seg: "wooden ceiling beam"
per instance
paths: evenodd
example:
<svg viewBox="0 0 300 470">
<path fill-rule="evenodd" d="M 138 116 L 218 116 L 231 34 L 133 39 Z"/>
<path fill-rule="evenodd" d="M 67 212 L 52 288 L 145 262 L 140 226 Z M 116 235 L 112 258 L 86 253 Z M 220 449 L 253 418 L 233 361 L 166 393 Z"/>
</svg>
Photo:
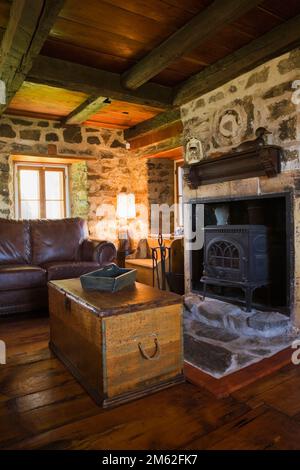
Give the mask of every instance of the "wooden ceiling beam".
<svg viewBox="0 0 300 470">
<path fill-rule="evenodd" d="M 176 135 L 176 136 L 164 139 L 164 140 L 132 150 L 135 154 L 137 156 L 150 158 L 163 153 L 182 148 L 182 136 L 180 134 Z"/>
<path fill-rule="evenodd" d="M 39 53 L 64 3 L 64 0 L 13 0 L 10 11 L 10 18 L 0 46 L 0 79 L 5 82 L 6 88 L 6 103 L 0 105 L 0 115 L 6 109 L 15 94 L 19 89 L 32 65 L 32 62 Z"/>
<path fill-rule="evenodd" d="M 220 60 L 188 79 L 182 85 L 178 85 L 173 104 L 179 106 L 203 95 L 223 85 L 233 79 L 276 57 L 297 47 L 300 45 L 300 14 L 278 26 L 231 54 Z"/>
<path fill-rule="evenodd" d="M 167 127 L 157 129 L 150 133 L 142 136 L 130 141 L 130 147 L 132 150 L 137 149 L 151 145 L 155 144 L 164 140 L 169 139 L 173 137 L 181 136 L 183 131 L 183 125 L 181 121 L 177 121 Z"/>
<path fill-rule="evenodd" d="M 124 131 L 124 136 L 126 140 L 130 142 L 130 149 L 138 156 L 149 158 L 170 158 L 175 159 L 182 158 L 182 135 L 183 127 L 179 109 L 171 109 L 128 129 Z"/>
<path fill-rule="evenodd" d="M 111 104 L 111 99 L 103 97 L 90 96 L 82 103 L 69 114 L 69 115 L 62 119 L 62 124 L 81 124 L 86 121 L 92 116 L 94 115 L 100 110 L 110 104 Z"/>
<path fill-rule="evenodd" d="M 156 115 L 152 118 L 142 122 L 125 130 L 124 132 L 124 136 L 127 141 L 132 141 L 140 138 L 146 135 L 154 132 L 159 129 L 163 129 L 177 123 L 181 122 L 180 111 L 179 109 L 172 109 Z"/>
<path fill-rule="evenodd" d="M 112 99 L 117 100 L 167 109 L 172 107 L 173 89 L 165 86 L 152 83 L 146 84 L 136 91 L 128 90 L 122 87 L 120 74 L 109 72 L 63 60 L 48 57 L 40 55 L 35 60 L 32 68 L 27 75 L 27 80 L 36 83 L 44 84 L 55 87 L 63 88 L 88 94 L 94 96 L 106 96 Z"/>
<path fill-rule="evenodd" d="M 160 152 L 150 156 L 144 156 L 144 158 L 151 159 L 155 158 L 160 159 L 166 159 L 175 161 L 182 160 L 183 160 L 183 148 L 184 147 L 180 146 L 175 148 L 164 150 Z"/>
<path fill-rule="evenodd" d="M 135 90 L 155 76 L 173 62 L 182 56 L 188 51 L 193 50 L 206 40 L 217 33 L 220 28 L 236 19 L 261 2 L 263 0 L 215 0 L 215 1 L 158 46 L 122 75 L 122 84 L 128 89 Z"/>
</svg>

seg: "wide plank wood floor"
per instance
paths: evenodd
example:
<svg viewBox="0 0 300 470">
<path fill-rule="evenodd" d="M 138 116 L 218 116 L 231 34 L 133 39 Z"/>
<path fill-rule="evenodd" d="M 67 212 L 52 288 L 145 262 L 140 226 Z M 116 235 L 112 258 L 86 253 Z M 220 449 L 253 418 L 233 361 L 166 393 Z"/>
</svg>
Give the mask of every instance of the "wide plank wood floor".
<svg viewBox="0 0 300 470">
<path fill-rule="evenodd" d="M 60 362 L 52 354 L 48 348 L 49 333 L 48 318 L 34 317 L 0 322 L 0 338 L 6 342 L 8 356 L 6 365 L 0 365 L 0 449 L 196 449 L 300 449 L 300 366 L 291 365 L 235 393 L 230 397 L 218 400 L 204 389 L 185 383 L 111 410 L 104 410 L 96 405 Z"/>
</svg>

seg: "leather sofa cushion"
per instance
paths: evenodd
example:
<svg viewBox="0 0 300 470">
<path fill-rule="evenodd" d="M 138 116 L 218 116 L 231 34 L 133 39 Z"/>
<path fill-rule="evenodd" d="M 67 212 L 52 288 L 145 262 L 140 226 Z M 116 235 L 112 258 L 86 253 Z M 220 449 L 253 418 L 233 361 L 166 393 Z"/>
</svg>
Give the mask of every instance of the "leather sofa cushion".
<svg viewBox="0 0 300 470">
<path fill-rule="evenodd" d="M 14 314 L 21 312 L 30 312 L 36 310 L 41 310 L 41 314 L 47 313 L 48 299 L 48 295 L 47 286 L 31 288 L 14 290 L 1 291 L 0 300 L 0 318 L 5 315 L 9 315 Z"/>
<path fill-rule="evenodd" d="M 17 221 L 4 219 L 0 219 L 0 264 L 25 264 L 30 262 L 30 240 L 29 221 Z"/>
<path fill-rule="evenodd" d="M 82 261 L 76 262 L 64 261 L 66 262 L 57 262 L 47 263 L 42 266 L 47 270 L 48 274 L 48 281 L 54 280 L 77 278 L 84 274 L 100 269 L 99 263 L 90 261 L 86 262 Z"/>
<path fill-rule="evenodd" d="M 54 261 L 76 261 L 80 259 L 80 250 L 81 244 L 88 234 L 86 222 L 82 219 L 78 218 L 72 219 L 50 220 L 38 220 L 30 222 L 31 227 L 33 258 L 33 264 L 38 265 Z"/>
<path fill-rule="evenodd" d="M 22 265 L 2 265 L 0 268 L 0 291 L 13 290 L 31 288 L 45 286 L 47 281 L 47 275 L 45 270 L 41 268 L 36 266 Z"/>
</svg>

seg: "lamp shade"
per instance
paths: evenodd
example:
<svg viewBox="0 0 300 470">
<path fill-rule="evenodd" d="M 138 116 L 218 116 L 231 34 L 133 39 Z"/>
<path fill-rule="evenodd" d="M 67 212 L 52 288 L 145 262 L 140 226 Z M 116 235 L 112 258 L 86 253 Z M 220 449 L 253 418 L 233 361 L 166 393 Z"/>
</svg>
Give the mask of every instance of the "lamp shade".
<svg viewBox="0 0 300 470">
<path fill-rule="evenodd" d="M 127 219 L 136 217 L 135 199 L 135 195 L 132 193 L 128 194 L 123 192 L 124 193 L 119 193 L 117 196 L 117 216 L 120 218 L 125 218 Z"/>
</svg>

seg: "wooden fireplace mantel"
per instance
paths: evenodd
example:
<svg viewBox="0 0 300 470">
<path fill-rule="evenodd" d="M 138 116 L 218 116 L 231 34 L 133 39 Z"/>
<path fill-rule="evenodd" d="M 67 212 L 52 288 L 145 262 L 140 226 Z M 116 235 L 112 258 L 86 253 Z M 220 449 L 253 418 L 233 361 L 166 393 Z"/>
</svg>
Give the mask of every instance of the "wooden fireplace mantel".
<svg viewBox="0 0 300 470">
<path fill-rule="evenodd" d="M 280 173 L 280 164 L 282 152 L 282 147 L 270 145 L 266 145 L 249 150 L 238 152 L 233 152 L 214 158 L 210 158 L 189 166 L 185 165 L 184 170 L 185 178 L 191 188 L 195 189 L 200 185 L 216 183 L 259 176 L 264 176 L 273 177 Z"/>
</svg>

